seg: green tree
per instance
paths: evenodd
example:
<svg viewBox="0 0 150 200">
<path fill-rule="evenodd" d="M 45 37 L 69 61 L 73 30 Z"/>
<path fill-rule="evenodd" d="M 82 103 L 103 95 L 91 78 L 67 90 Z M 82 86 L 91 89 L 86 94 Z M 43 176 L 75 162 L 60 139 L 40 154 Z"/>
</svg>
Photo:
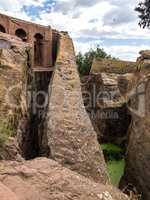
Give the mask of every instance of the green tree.
<svg viewBox="0 0 150 200">
<path fill-rule="evenodd" d="M 94 58 L 111 58 L 111 56 L 109 55 L 102 49 L 98 46 L 97 45 L 96 49 L 91 49 L 87 52 L 84 54 L 83 55 L 80 51 L 77 55 L 76 58 L 76 62 L 78 66 L 78 70 L 81 76 L 86 75 L 88 75 L 90 71 Z"/>
<path fill-rule="evenodd" d="M 145 0 L 141 2 L 140 2 L 136 8 L 135 7 L 135 12 L 136 10 L 139 14 L 140 22 L 139 20 L 139 25 L 143 28 L 148 27 L 146 28 L 150 28 L 150 0 Z"/>
</svg>

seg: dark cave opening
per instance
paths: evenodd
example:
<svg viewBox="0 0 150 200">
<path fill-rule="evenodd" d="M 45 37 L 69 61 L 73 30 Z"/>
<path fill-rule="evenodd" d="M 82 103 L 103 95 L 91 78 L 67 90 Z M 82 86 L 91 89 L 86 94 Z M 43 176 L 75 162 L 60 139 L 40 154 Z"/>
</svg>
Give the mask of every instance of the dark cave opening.
<svg viewBox="0 0 150 200">
<path fill-rule="evenodd" d="M 97 98 L 92 98 L 92 103 L 91 100 L 91 96 L 93 97 L 93 91 L 90 86 L 91 82 L 90 83 L 82 85 L 83 97 L 84 104 L 87 112 L 88 113 L 95 131 L 97 134 L 97 138 L 100 146 L 103 151 L 104 156 L 107 166 L 108 173 L 110 177 L 112 184 L 113 184 L 118 187 L 121 179 L 124 174 L 125 168 L 125 157 L 128 144 L 128 140 L 129 134 L 128 134 L 130 126 L 132 121 L 132 117 L 128 108 L 128 103 L 120 104 L 117 106 L 108 107 L 98 106 L 95 101 L 96 99 Z M 100 87 L 96 88 L 99 92 L 100 88 Z M 112 105 L 116 105 L 115 103 Z"/>
<path fill-rule="evenodd" d="M 126 147 L 128 138 L 128 130 L 130 126 L 132 118 L 130 114 L 128 109 L 127 104 L 123 104 L 121 107 L 111 108 L 104 109 L 102 112 L 104 112 L 106 117 L 99 119 L 98 119 L 101 124 L 105 124 L 104 125 L 102 128 L 99 123 L 98 125 L 98 129 L 99 129 L 101 133 L 98 138 L 100 144 L 101 143 L 111 143 L 122 146 L 122 147 Z"/>
<path fill-rule="evenodd" d="M 102 111 L 106 114 L 102 116 L 114 116 L 111 118 L 102 118 L 97 121 L 99 121 L 98 125 L 95 130 L 98 130 L 98 140 L 101 147 L 103 151 L 104 156 L 107 166 L 108 173 L 112 184 L 118 187 L 122 178 L 124 175 L 125 170 L 126 160 L 125 158 L 128 144 L 128 132 L 132 119 L 128 109 L 127 104 L 125 104 L 121 106 L 122 107 L 105 109 Z M 103 124 L 103 126 L 100 125 Z"/>
<path fill-rule="evenodd" d="M 39 72 L 35 71 L 37 72 L 33 72 L 33 77 L 29 76 L 28 81 L 27 93 L 29 94 L 27 98 L 28 98 L 28 116 L 26 116 L 26 119 L 22 120 L 21 123 L 22 130 L 21 134 L 23 139 L 22 138 L 22 143 L 20 143 L 21 153 L 23 157 L 27 160 L 30 160 L 40 156 L 48 157 L 50 152 L 48 145 L 45 141 L 46 141 L 46 120 L 48 107 L 49 97 L 49 87 L 52 75 L 52 72 L 47 71 Z"/>
<path fill-rule="evenodd" d="M 27 73 L 27 81 L 25 89 L 25 91 L 27 94 L 26 100 L 28 105 L 27 115 L 22 117 L 19 124 L 18 129 L 18 143 L 20 148 L 20 152 L 23 157 L 27 160 L 29 160 L 33 159 L 37 157 L 49 157 L 50 153 L 50 148 L 48 147 L 47 130 L 47 122 L 46 122 L 49 100 L 50 92 L 49 88 L 51 83 L 53 72 L 54 71 L 48 70 L 39 70 L 38 72 L 38 68 L 33 68 L 32 70 L 30 65 L 29 68 L 30 69 Z M 54 68 L 57 57 L 59 40 L 60 35 L 58 31 L 54 30 L 53 29 L 52 51 L 53 66 Z M 35 57 L 34 61 L 38 62 L 39 61 L 38 65 L 43 63 L 42 62 L 42 57 L 38 55 L 42 49 L 40 49 L 37 53 L 38 58 Z M 38 34 L 37 40 L 38 40 L 37 44 L 41 47 L 42 37 Z M 36 45 L 36 49 L 37 51 L 37 47 Z"/>
</svg>

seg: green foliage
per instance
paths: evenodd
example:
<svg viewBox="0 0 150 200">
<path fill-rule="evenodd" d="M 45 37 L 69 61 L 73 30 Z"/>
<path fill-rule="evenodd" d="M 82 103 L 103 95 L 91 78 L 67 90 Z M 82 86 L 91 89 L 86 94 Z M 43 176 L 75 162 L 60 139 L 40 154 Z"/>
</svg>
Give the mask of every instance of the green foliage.
<svg viewBox="0 0 150 200">
<path fill-rule="evenodd" d="M 111 58 L 111 56 L 110 55 L 106 55 L 108 54 L 102 49 L 98 46 L 97 45 L 96 49 L 91 49 L 87 52 L 84 54 L 83 55 L 80 51 L 77 55 L 76 58 L 76 62 L 78 66 L 78 70 L 81 76 L 86 75 L 88 75 L 90 71 L 94 58 Z"/>
<path fill-rule="evenodd" d="M 141 2 L 140 2 L 136 8 L 135 7 L 135 12 L 136 10 L 139 14 L 139 16 L 140 20 L 139 25 L 144 28 L 146 27 L 150 28 L 150 0 L 145 0 Z"/>
<path fill-rule="evenodd" d="M 123 176 L 124 172 L 125 166 L 124 151 L 120 146 L 112 144 L 102 144 L 101 147 L 103 151 L 104 155 L 107 165 L 107 170 L 112 184 L 116 186 L 118 186 L 121 178 Z"/>
<path fill-rule="evenodd" d="M 13 128 L 10 127 L 7 122 L 3 120 L 4 121 L 0 121 L 0 146 L 4 145 L 8 139 L 8 137 L 12 136 L 13 132 L 14 132 Z"/>
</svg>

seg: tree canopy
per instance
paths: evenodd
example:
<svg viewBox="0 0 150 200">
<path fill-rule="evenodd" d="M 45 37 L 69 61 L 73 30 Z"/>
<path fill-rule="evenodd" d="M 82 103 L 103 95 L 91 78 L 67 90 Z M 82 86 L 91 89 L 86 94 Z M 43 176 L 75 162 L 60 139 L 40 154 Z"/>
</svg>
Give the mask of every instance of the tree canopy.
<svg viewBox="0 0 150 200">
<path fill-rule="evenodd" d="M 96 48 L 97 49 L 91 49 L 87 52 L 84 54 L 83 54 L 80 52 L 78 53 L 76 57 L 76 61 L 78 66 L 78 70 L 81 76 L 86 75 L 88 75 L 90 71 L 94 58 L 111 58 L 111 56 L 107 54 L 104 50 L 105 49 L 101 49 L 98 45 Z"/>
<path fill-rule="evenodd" d="M 136 8 L 135 9 L 139 14 L 140 22 L 139 20 L 139 25 L 143 28 L 148 27 L 146 28 L 150 28 L 150 0 L 145 0 L 141 2 L 140 2 Z"/>
</svg>

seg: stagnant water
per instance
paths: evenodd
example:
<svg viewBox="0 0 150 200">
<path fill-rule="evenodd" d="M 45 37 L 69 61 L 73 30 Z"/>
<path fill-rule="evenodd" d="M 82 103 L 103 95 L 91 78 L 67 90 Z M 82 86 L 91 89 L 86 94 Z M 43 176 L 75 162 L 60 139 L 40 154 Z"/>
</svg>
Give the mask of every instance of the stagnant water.
<svg viewBox="0 0 150 200">
<path fill-rule="evenodd" d="M 119 184 L 121 179 L 124 174 L 125 166 L 125 150 L 118 145 L 115 145 L 111 143 L 106 143 L 108 144 L 102 144 L 100 145 L 103 151 L 104 155 L 106 161 L 108 174 L 112 184 L 115 186 L 119 187 Z"/>
</svg>

